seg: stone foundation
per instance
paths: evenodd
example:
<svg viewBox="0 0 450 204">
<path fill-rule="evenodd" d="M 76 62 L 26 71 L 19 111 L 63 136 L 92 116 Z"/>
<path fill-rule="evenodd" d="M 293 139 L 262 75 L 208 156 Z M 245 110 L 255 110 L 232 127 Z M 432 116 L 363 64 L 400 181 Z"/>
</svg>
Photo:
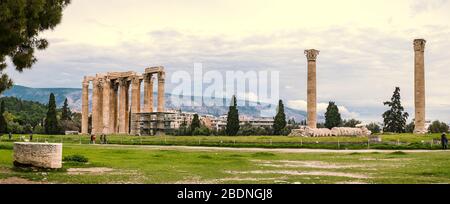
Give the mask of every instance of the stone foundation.
<svg viewBox="0 0 450 204">
<path fill-rule="evenodd" d="M 342 136 L 370 136 L 372 132 L 368 130 L 365 126 L 361 126 L 361 127 L 352 128 L 342 127 L 337 127 L 330 130 L 331 129 L 325 128 L 316 128 L 302 127 L 299 129 L 294 129 L 289 136 L 313 137 L 321 137 Z"/>
<path fill-rule="evenodd" d="M 18 142 L 14 144 L 14 166 L 31 166 L 35 167 L 44 168 L 55 169 L 62 168 L 62 144 L 38 143 L 26 143 Z"/>
</svg>

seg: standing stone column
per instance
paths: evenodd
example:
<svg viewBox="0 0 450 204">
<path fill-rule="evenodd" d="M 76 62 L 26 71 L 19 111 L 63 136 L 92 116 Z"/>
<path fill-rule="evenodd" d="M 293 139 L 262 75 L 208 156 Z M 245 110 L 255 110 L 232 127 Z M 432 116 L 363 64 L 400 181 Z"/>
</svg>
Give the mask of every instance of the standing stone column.
<svg viewBox="0 0 450 204">
<path fill-rule="evenodd" d="M 118 87 L 116 83 L 116 81 L 111 81 L 110 96 L 110 100 L 109 105 L 110 109 L 109 120 L 109 130 L 110 134 L 118 133 L 117 122 L 118 110 L 117 112 L 118 104 L 118 96 L 117 98 L 118 92 Z"/>
<path fill-rule="evenodd" d="M 425 81 L 424 54 L 426 41 L 423 39 L 414 39 L 415 62 L 415 127 L 414 134 L 426 134 L 427 132 L 425 125 Z"/>
<path fill-rule="evenodd" d="M 125 78 L 121 78 L 119 82 L 119 92 L 120 90 L 119 97 L 119 115 L 118 113 L 119 121 L 119 134 L 128 134 L 128 132 L 126 128 L 127 127 L 126 122 L 127 124 L 127 119 L 126 119 L 128 115 L 127 113 L 128 111 L 128 106 L 127 102 L 128 98 L 128 80 Z"/>
<path fill-rule="evenodd" d="M 85 76 L 83 83 L 82 84 L 82 124 L 81 133 L 84 134 L 89 134 L 88 129 L 89 123 L 88 125 L 89 111 L 89 81 L 88 81 Z"/>
<path fill-rule="evenodd" d="M 136 114 L 140 112 L 140 90 L 141 82 L 139 76 L 134 76 L 136 77 L 132 78 L 132 91 L 131 96 L 132 94 L 131 103 L 131 121 L 130 134 L 132 135 L 137 135 L 138 123 Z"/>
<path fill-rule="evenodd" d="M 143 112 L 150 113 L 148 112 L 153 112 L 153 74 L 146 74 L 144 77 L 144 108 Z"/>
<path fill-rule="evenodd" d="M 102 108 L 102 124 L 103 122 L 102 134 L 110 134 L 110 101 L 111 83 L 110 79 L 106 78 L 105 77 L 103 85 L 103 89 Z"/>
<path fill-rule="evenodd" d="M 164 112 L 165 94 L 165 72 L 162 71 L 158 73 L 158 101 L 157 112 Z"/>
<path fill-rule="evenodd" d="M 157 126 L 156 135 L 158 136 L 165 135 L 165 118 L 164 107 L 165 99 L 164 101 L 165 93 L 165 73 L 164 71 L 160 71 L 159 73 L 158 71 L 158 92 L 157 117 Z"/>
<path fill-rule="evenodd" d="M 319 53 L 319 51 L 314 49 L 309 49 L 311 50 L 305 50 L 305 54 L 307 58 L 308 62 L 308 69 L 307 90 L 307 124 L 309 128 L 317 128 L 317 100 L 316 79 L 316 60 Z"/>
<path fill-rule="evenodd" d="M 93 86 L 93 95 L 92 114 L 92 133 L 94 134 L 98 134 L 102 132 L 102 88 L 101 90 L 102 84 L 102 79 L 98 77 L 94 79 Z"/>
<path fill-rule="evenodd" d="M 130 82 L 128 77 L 127 79 L 126 87 L 125 102 L 125 128 L 126 134 L 129 134 L 130 132 L 130 99 L 129 91 L 130 87 Z"/>
</svg>

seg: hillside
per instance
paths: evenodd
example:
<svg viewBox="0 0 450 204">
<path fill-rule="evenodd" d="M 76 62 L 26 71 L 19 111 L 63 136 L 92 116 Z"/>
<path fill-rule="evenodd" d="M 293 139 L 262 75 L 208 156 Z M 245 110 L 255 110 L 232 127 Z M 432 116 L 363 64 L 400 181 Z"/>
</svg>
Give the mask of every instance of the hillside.
<svg viewBox="0 0 450 204">
<path fill-rule="evenodd" d="M 28 124 L 32 125 L 33 127 L 40 123 L 46 116 L 47 110 L 47 106 L 38 102 L 22 100 L 14 97 L 1 97 L 0 102 L 4 101 L 5 106 L 5 110 L 13 115 L 14 115 L 14 121 L 19 123 L 23 125 Z"/>
<path fill-rule="evenodd" d="M 31 101 L 47 104 L 50 93 L 54 93 L 58 107 L 61 107 L 66 97 L 72 110 L 77 111 L 81 111 L 81 89 L 75 88 L 32 88 L 16 85 L 13 88 L 5 92 L 3 96 L 9 97 L 9 96 Z M 183 100 L 178 96 L 174 96 L 170 94 L 166 94 L 166 107 L 169 109 L 181 109 L 183 111 L 192 112 L 196 112 L 200 114 L 208 114 L 217 116 L 225 114 L 229 111 L 227 106 L 215 106 L 211 107 L 199 106 L 185 106 L 179 107 L 174 104 L 179 104 Z M 276 107 L 273 105 L 261 103 L 247 102 L 245 106 L 240 106 L 239 109 L 240 114 L 249 116 L 258 117 L 263 116 L 270 117 L 274 116 Z M 290 108 L 285 108 L 285 111 L 288 118 L 293 118 L 297 121 L 304 120 L 306 115 L 304 111 L 295 110 Z M 214 99 L 204 97 L 203 100 L 207 102 Z M 225 104 L 229 104 L 229 100 L 222 99 L 225 100 Z"/>
</svg>

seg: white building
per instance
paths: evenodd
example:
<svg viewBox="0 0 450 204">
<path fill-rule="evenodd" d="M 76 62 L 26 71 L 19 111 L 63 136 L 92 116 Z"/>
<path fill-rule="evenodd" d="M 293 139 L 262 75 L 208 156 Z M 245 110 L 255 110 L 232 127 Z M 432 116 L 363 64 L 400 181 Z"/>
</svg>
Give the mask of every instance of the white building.
<svg viewBox="0 0 450 204">
<path fill-rule="evenodd" d="M 248 124 L 249 124 L 254 127 L 263 128 L 269 127 L 267 128 L 269 128 L 273 126 L 274 122 L 274 118 L 272 117 L 255 117 L 245 116 L 241 116 L 239 117 L 240 125 L 242 126 Z M 215 121 L 213 123 L 213 127 L 215 127 L 215 130 L 222 130 L 226 128 L 227 120 L 227 115 L 222 115 L 224 116 L 217 117 Z"/>
</svg>

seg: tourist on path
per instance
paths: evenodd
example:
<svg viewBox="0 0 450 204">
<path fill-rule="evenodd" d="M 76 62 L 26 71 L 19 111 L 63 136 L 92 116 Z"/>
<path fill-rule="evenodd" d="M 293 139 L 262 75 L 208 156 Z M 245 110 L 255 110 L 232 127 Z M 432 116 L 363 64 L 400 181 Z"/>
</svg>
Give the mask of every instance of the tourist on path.
<svg viewBox="0 0 450 204">
<path fill-rule="evenodd" d="M 442 146 L 444 150 L 448 149 L 448 138 L 446 137 L 446 133 L 443 133 L 441 136 L 441 140 Z"/>
</svg>

